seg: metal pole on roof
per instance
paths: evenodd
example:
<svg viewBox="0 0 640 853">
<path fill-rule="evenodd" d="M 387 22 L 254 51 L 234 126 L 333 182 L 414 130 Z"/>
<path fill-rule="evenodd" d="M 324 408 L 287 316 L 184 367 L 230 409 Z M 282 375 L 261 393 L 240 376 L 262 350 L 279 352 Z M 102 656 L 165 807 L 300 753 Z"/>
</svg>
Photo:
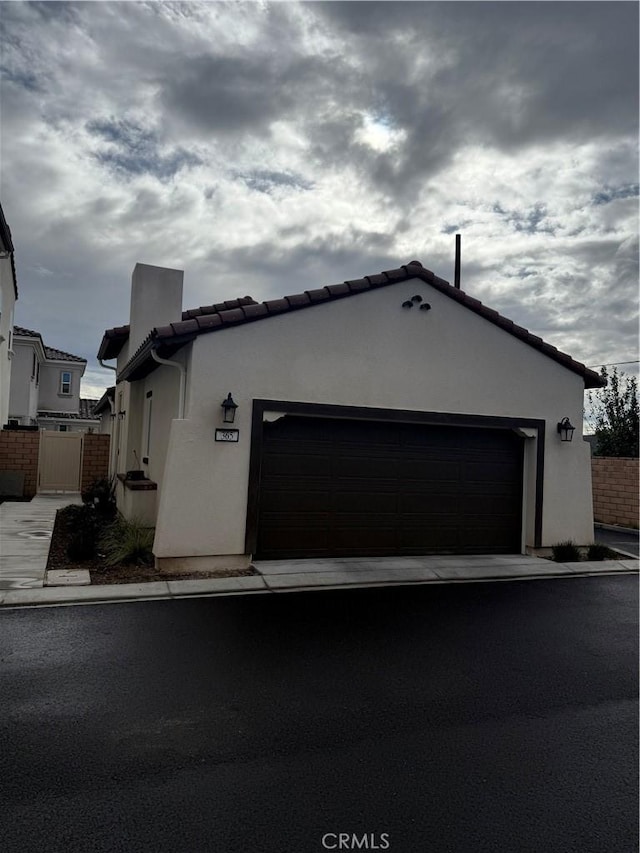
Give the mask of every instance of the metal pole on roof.
<svg viewBox="0 0 640 853">
<path fill-rule="evenodd" d="M 454 284 L 455 288 L 460 289 L 460 268 L 461 246 L 461 235 L 456 233 L 455 242 L 455 261 L 454 280 Z"/>
</svg>

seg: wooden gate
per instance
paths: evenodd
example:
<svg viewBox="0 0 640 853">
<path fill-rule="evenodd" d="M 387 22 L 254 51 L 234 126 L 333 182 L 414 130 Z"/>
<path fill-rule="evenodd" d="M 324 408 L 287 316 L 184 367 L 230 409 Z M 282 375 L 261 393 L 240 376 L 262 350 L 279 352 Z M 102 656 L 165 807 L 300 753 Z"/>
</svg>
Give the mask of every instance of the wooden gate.
<svg viewBox="0 0 640 853">
<path fill-rule="evenodd" d="M 48 491 L 79 492 L 83 443 L 83 433 L 77 432 L 59 432 L 42 430 L 40 434 L 40 443 L 38 473 L 38 492 Z"/>
</svg>

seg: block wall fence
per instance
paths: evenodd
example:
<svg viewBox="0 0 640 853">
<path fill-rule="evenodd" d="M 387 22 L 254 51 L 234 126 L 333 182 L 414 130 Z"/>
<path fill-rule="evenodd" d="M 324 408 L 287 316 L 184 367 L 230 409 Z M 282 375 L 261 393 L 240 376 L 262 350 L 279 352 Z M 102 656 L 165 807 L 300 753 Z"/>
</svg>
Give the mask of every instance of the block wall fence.
<svg viewBox="0 0 640 853">
<path fill-rule="evenodd" d="M 19 471 L 25 474 L 23 495 L 30 498 L 36 493 L 40 436 L 39 431 L 3 430 L 0 433 L 0 471 Z"/>
<path fill-rule="evenodd" d="M 638 527 L 640 510 L 639 503 L 639 460 L 632 458 L 592 457 L 592 480 L 594 515 L 594 521 L 602 523 L 633 527 Z"/>
<path fill-rule="evenodd" d="M 81 490 L 85 489 L 95 480 L 108 478 L 109 460 L 110 438 L 109 434 L 87 433 L 84 436 L 81 481 Z"/>
<path fill-rule="evenodd" d="M 0 430 L 0 471 L 22 471 L 25 475 L 23 496 L 32 498 L 37 492 L 37 482 L 40 436 L 40 431 Z M 85 433 L 83 437 L 83 452 L 81 472 L 81 489 L 85 489 L 95 479 L 108 478 L 110 436 L 106 434 Z"/>
</svg>

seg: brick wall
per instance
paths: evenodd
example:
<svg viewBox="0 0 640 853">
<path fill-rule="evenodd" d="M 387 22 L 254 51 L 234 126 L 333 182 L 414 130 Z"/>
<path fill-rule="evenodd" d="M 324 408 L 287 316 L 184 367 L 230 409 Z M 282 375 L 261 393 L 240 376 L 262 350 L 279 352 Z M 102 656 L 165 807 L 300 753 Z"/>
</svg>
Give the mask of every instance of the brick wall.
<svg viewBox="0 0 640 853">
<path fill-rule="evenodd" d="M 25 473 L 24 490 L 24 496 L 31 497 L 36 493 L 40 435 L 38 431 L 6 430 L 0 430 L 0 471 L 21 471 Z"/>
<path fill-rule="evenodd" d="M 637 527 L 639 522 L 639 460 L 628 458 L 592 457 L 592 478 L 594 513 L 594 520 L 603 523 Z"/>
<path fill-rule="evenodd" d="M 84 440 L 81 483 L 81 489 L 84 490 L 95 480 L 108 478 L 110 438 L 109 434 L 89 433 L 85 433 Z"/>
<path fill-rule="evenodd" d="M 31 497 L 36 494 L 37 486 L 40 431 L 0 430 L 0 471 L 21 471 L 25 472 L 24 497 Z M 108 478 L 110 436 L 106 434 L 86 433 L 84 437 L 81 482 L 81 489 L 86 489 L 94 480 Z"/>
</svg>

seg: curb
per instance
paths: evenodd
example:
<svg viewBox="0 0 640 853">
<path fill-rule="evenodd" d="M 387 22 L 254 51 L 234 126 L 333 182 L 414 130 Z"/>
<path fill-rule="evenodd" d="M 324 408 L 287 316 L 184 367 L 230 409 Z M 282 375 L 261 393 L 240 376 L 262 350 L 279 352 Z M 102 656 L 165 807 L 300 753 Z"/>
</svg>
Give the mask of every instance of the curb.
<svg viewBox="0 0 640 853">
<path fill-rule="evenodd" d="M 638 528 L 630 528 L 616 525 L 594 522 L 594 528 L 598 528 L 616 532 L 639 535 L 640 532 Z"/>
<path fill-rule="evenodd" d="M 271 587 L 268 579 L 260 575 L 207 580 L 161 581 L 112 585 L 43 587 L 43 588 L 0 590 L 0 609 L 21 609 L 27 607 L 84 605 L 142 601 L 246 595 L 270 593 L 274 594 L 344 589 L 358 589 L 405 586 L 508 582 L 534 580 L 557 579 L 563 577 L 591 577 L 633 574 L 638 574 L 638 567 L 629 567 L 619 564 L 606 567 L 607 561 L 602 561 L 602 569 L 579 571 L 572 569 L 537 574 L 492 576 L 488 574 L 482 577 L 469 578 L 405 579 L 333 584 Z"/>
</svg>

